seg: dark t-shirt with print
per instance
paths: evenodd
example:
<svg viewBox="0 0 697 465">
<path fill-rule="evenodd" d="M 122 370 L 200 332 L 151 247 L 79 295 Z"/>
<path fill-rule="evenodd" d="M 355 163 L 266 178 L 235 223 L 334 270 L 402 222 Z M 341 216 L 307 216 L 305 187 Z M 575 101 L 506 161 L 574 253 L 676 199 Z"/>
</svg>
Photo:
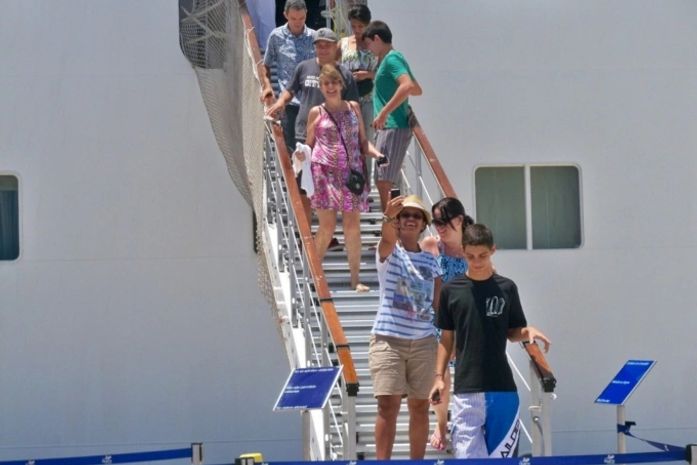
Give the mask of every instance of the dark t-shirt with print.
<svg viewBox="0 0 697 465">
<path fill-rule="evenodd" d="M 527 326 L 515 283 L 511 279 L 495 274 L 485 281 L 475 281 L 463 275 L 447 283 L 441 291 L 440 302 L 437 318 L 437 326 L 442 329 L 455 331 L 456 349 L 456 362 L 454 386 L 454 393 L 465 393 L 495 391 L 515 391 L 516 387 L 506 355 L 507 334 L 509 329 Z"/>
<path fill-rule="evenodd" d="M 304 141 L 307 135 L 306 131 L 308 115 L 311 108 L 324 103 L 324 97 L 321 92 L 319 86 L 319 76 L 321 68 L 315 58 L 303 61 L 298 64 L 292 77 L 286 89 L 299 99 L 300 104 L 295 126 L 295 135 L 296 139 Z M 359 97 L 357 87 L 351 72 L 342 65 L 336 65 L 343 78 L 344 82 L 344 86 L 342 90 L 342 99 L 347 100 L 358 101 Z"/>
</svg>

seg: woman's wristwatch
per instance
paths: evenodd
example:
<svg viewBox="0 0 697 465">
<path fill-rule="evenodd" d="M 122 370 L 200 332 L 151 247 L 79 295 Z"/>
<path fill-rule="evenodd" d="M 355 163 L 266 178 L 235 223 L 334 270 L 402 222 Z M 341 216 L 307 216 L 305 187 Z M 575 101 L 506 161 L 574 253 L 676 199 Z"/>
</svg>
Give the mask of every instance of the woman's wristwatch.
<svg viewBox="0 0 697 465">
<path fill-rule="evenodd" d="M 382 222 L 383 223 L 390 223 L 394 221 L 395 219 L 395 218 L 383 213 Z"/>
</svg>

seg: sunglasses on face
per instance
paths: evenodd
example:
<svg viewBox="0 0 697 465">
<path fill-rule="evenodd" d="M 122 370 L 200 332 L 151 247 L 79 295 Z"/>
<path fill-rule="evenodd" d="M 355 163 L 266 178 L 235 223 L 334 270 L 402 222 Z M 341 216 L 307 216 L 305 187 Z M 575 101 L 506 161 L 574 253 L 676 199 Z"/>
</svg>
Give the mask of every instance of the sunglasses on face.
<svg viewBox="0 0 697 465">
<path fill-rule="evenodd" d="M 433 225 L 437 227 L 445 227 L 445 226 L 450 224 L 450 220 L 448 220 L 440 218 L 434 218 L 432 221 Z"/>
<path fill-rule="evenodd" d="M 406 212 L 408 213 L 400 213 L 399 218 L 402 219 L 408 219 L 423 220 L 423 216 L 422 214 L 417 212 L 411 213 Z"/>
</svg>

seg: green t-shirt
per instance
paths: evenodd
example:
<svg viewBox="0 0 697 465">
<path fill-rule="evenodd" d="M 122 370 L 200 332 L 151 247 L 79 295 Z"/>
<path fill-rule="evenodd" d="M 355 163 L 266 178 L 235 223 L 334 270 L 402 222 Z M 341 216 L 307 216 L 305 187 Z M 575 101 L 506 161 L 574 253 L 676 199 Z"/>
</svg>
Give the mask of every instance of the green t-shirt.
<svg viewBox="0 0 697 465">
<path fill-rule="evenodd" d="M 408 73 L 411 79 L 415 80 L 403 55 L 399 51 L 392 50 L 385 55 L 377 69 L 374 81 L 375 86 L 373 96 L 374 114 L 378 115 L 385 105 L 394 95 L 399 85 L 397 79 L 403 74 Z M 408 128 L 408 98 L 398 106 L 393 112 L 388 115 L 385 125 L 386 128 Z"/>
</svg>

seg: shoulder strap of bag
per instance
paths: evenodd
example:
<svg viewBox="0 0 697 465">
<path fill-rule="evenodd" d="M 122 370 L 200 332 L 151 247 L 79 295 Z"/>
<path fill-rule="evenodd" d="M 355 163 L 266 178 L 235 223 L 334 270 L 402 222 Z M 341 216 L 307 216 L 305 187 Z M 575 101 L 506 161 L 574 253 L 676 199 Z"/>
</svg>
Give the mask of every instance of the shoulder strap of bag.
<svg viewBox="0 0 697 465">
<path fill-rule="evenodd" d="M 337 128 L 337 131 L 339 135 L 340 139 L 345 150 L 346 159 L 347 161 L 347 165 L 350 169 L 350 166 L 349 153 L 342 134 L 341 127 L 335 119 L 327 109 L 326 110 L 325 104 L 322 104 L 321 106 Z M 350 103 L 349 106 L 350 108 Z"/>
</svg>

